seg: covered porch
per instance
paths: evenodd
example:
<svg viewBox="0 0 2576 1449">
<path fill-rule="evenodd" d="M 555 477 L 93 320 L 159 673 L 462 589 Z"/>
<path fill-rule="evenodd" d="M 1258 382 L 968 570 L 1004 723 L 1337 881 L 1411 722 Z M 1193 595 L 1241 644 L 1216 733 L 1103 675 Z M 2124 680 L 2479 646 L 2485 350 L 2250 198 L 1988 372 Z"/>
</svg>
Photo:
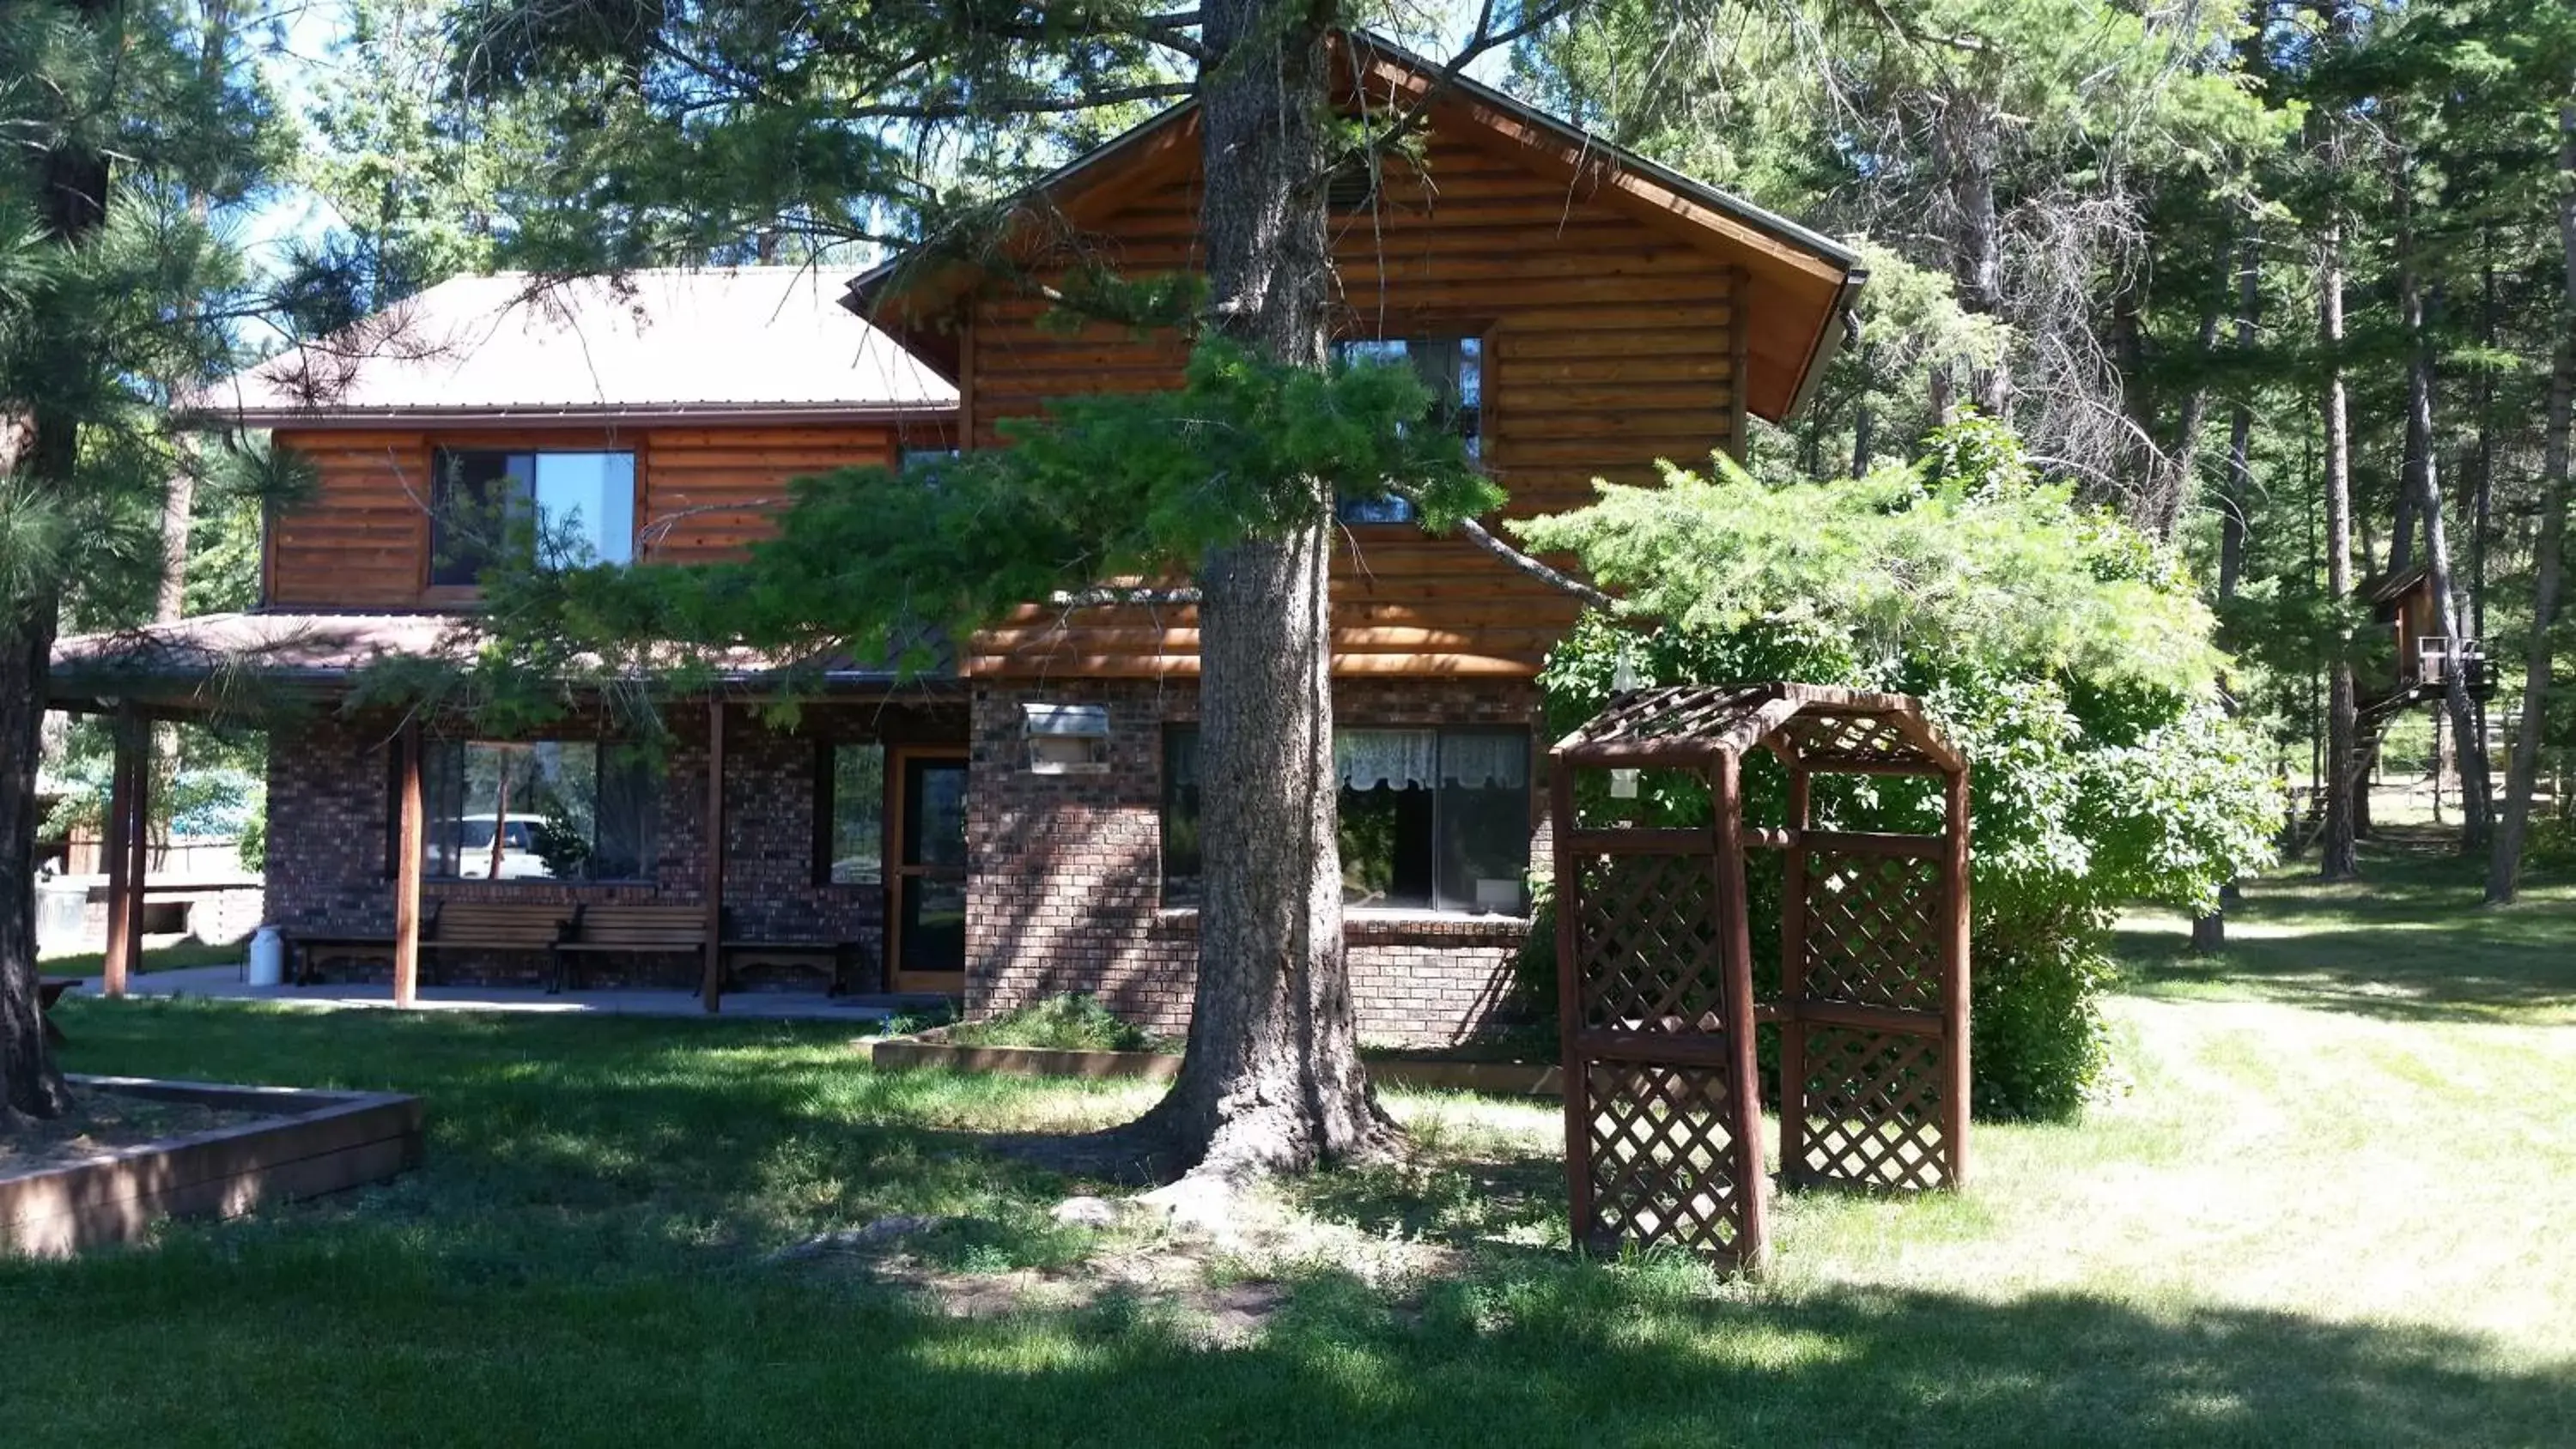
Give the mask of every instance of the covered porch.
<svg viewBox="0 0 2576 1449">
<path fill-rule="evenodd" d="M 905 868 L 919 853 L 924 763 L 964 758 L 963 684 L 856 667 L 804 671 L 791 684 L 763 660 L 743 659 L 691 695 L 657 702 L 664 737 L 651 752 L 620 737 L 606 700 L 590 699 L 559 726 L 492 731 L 464 711 L 356 703 L 358 676 L 386 660 L 459 658 L 475 647 L 471 619 L 433 614 L 299 615 L 231 614 L 61 642 L 54 657 L 52 705 L 110 720 L 115 755 L 107 806 L 105 995 L 251 993 L 341 1003 L 510 1009 L 522 993 L 576 1010 L 811 1011 L 848 1016 L 843 999 L 891 1010 L 890 991 L 945 985 L 903 970 L 942 926 L 919 890 L 940 872 Z M 268 731 L 270 840 L 267 920 L 287 934 L 291 971 L 356 964 L 380 976 L 362 984 L 273 988 L 140 970 L 156 723 L 177 720 L 255 725 Z M 738 990 L 802 965 L 823 970 L 828 991 Z M 765 709 L 792 688 L 799 708 L 784 722 Z"/>
<path fill-rule="evenodd" d="M 416 987 L 411 1001 L 397 1002 L 390 983 L 336 982 L 307 987 L 251 985 L 238 964 L 158 971 L 130 978 L 124 994 L 133 999 L 256 1001 L 328 1009 L 407 1007 L 420 1010 L 696 1018 L 705 1012 L 697 997 L 650 987 L 575 989 L 553 994 L 538 988 L 487 985 Z M 727 1000 L 726 1015 L 757 1020 L 843 1021 L 873 1027 L 937 1006 L 945 998 L 874 993 L 835 996 L 817 991 L 736 992 Z"/>
</svg>

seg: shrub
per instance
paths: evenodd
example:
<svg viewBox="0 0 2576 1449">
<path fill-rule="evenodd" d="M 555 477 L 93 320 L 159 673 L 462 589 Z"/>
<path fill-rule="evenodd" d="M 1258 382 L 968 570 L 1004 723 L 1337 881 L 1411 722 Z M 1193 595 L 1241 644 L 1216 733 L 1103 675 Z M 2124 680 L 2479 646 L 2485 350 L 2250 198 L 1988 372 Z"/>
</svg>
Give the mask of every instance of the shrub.
<svg viewBox="0 0 2576 1449">
<path fill-rule="evenodd" d="M 950 1029 L 947 1040 L 961 1045 L 1004 1046 L 1057 1050 L 1151 1051 L 1172 1049 L 1175 1044 L 1118 1018 L 1089 994 L 1073 993 L 1052 997 Z"/>
<path fill-rule="evenodd" d="M 1629 591 L 1620 619 L 1590 615 L 1553 654 L 1542 678 L 1553 727 L 1570 731 L 1605 705 L 1623 658 L 1641 684 L 1781 679 L 1911 693 L 1971 760 L 1973 1038 L 1976 1106 L 1982 1114 L 2063 1118 L 2078 1110 L 2107 1057 L 2097 997 L 2112 973 L 2102 947 L 2115 908 L 2134 899 L 2208 910 L 2227 881 L 2266 862 L 2279 793 L 2252 737 L 2227 717 L 2216 696 L 2212 622 L 2179 571 L 2135 532 L 2033 476 L 2008 430 L 1976 422 L 1943 432 L 1922 465 L 1882 470 L 1857 483 L 1766 485 L 1722 460 L 1715 482 L 1677 473 L 1662 492 L 1603 486 L 1604 503 L 1525 528 L 1533 544 L 1576 551 L 1603 582 Z M 1925 831 L 1937 821 L 1938 799 L 1928 781 L 1827 776 L 1815 782 L 1815 823 L 1842 829 Z M 1749 878 L 1758 986 L 1776 988 L 1779 883 L 1759 869 Z M 1784 820 L 1786 773 L 1765 755 L 1745 763 L 1750 823 Z M 1685 784 L 1653 782 L 1640 802 L 1649 818 L 1672 825 L 1705 821 L 1705 794 Z"/>
</svg>

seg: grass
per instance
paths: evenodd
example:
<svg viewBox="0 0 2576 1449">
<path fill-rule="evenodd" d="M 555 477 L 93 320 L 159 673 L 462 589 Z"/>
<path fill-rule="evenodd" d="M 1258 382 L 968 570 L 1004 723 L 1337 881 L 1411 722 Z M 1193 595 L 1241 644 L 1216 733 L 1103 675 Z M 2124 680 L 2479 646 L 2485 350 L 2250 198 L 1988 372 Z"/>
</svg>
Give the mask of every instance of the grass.
<svg viewBox="0 0 2576 1449">
<path fill-rule="evenodd" d="M 1089 994 L 1071 993 L 1041 999 L 1023 1007 L 947 1028 L 944 1040 L 962 1046 L 1000 1046 L 1064 1051 L 1142 1052 L 1177 1050 L 1179 1043 L 1118 1018 Z"/>
<path fill-rule="evenodd" d="M 141 956 L 140 970 L 146 973 L 216 965 L 234 965 L 243 961 L 248 950 L 248 942 L 238 942 L 228 945 L 209 944 L 190 937 L 181 937 L 158 946 L 147 945 Z M 103 974 L 103 950 L 46 957 L 39 963 L 41 974 L 49 976 L 94 978 Z"/>
<path fill-rule="evenodd" d="M 79 1002 L 65 1009 L 73 1069 L 420 1090 L 433 1113 L 429 1165 L 393 1185 L 223 1226 L 172 1226 L 154 1247 L 66 1264 L 0 1264 L 0 1302 L 22 1349 L 0 1360 L 0 1399 L 21 1439 L 49 1444 L 771 1444 L 918 1440 L 982 1444 L 2563 1443 L 2576 1416 L 2576 1259 L 2558 1239 L 2576 1179 L 2576 1032 L 2568 1031 L 2576 894 L 2546 884 L 2514 912 L 2477 912 L 2469 877 L 2440 859 L 2378 855 L 2367 886 L 2322 888 L 2287 876 L 2253 885 L 2220 966 L 2166 950 L 2173 926 L 2140 920 L 2124 943 L 2138 976 L 2112 1007 L 2128 1089 L 2080 1126 L 1981 1126 L 1971 1193 L 1915 1202 L 1809 1193 L 1779 1203 L 1776 1269 L 1760 1283 L 1718 1282 L 1682 1261 L 1584 1262 L 1566 1253 L 1552 1111 L 1462 1098 L 1397 1098 L 1423 1149 L 1413 1166 L 1325 1175 L 1297 1189 L 1302 1208 L 1367 1236 L 1440 1248 L 1436 1271 L 1389 1283 L 1331 1255 L 1221 1264 L 1217 1277 L 1280 1284 L 1285 1305 L 1246 1342 L 1214 1347 L 1143 1297 L 957 1319 L 830 1263 L 765 1263 L 775 1246 L 898 1211 L 963 1217 L 925 1250 L 956 1273 L 1005 1275 L 1129 1247 L 1051 1222 L 1045 1209 L 1073 1185 L 983 1151 L 983 1133 L 1104 1123 L 1141 1109 L 1153 1088 L 868 1071 L 828 1026 L 276 1011 L 249 1005 Z"/>
</svg>

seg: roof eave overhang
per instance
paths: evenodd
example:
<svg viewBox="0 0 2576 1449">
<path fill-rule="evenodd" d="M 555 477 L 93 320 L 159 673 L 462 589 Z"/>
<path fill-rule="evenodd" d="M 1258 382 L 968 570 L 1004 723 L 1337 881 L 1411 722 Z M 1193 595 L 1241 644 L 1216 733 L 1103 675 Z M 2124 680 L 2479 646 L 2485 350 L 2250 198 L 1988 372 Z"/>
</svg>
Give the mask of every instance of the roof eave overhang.
<svg viewBox="0 0 2576 1449">
<path fill-rule="evenodd" d="M 73 713 L 109 712 L 125 701 L 151 709 L 209 715 L 267 713 L 279 706 L 305 705 L 343 695 L 364 671 L 362 667 L 322 666 L 241 667 L 210 662 L 203 665 L 124 669 L 108 666 L 55 666 L 48 678 L 48 705 Z M 794 684 L 796 692 L 818 687 L 824 694 L 908 691 L 934 696 L 962 693 L 969 680 L 955 672 L 908 673 L 877 670 L 829 670 L 815 675 L 787 670 L 729 670 L 714 674 L 707 688 L 739 695 Z M 228 675 L 235 682 L 260 685 L 257 710 L 244 710 L 241 696 L 210 693 L 209 686 Z"/>
<path fill-rule="evenodd" d="M 879 425 L 952 419 L 959 409 L 954 401 L 927 401 L 919 403 L 854 406 L 838 404 L 708 404 L 581 407 L 497 406 L 343 408 L 322 409 L 278 408 L 194 409 L 176 415 L 183 425 L 278 430 L 376 428 L 417 424 L 444 427 L 577 427 L 770 423 Z"/>
<path fill-rule="evenodd" d="M 1033 201 L 1052 197 L 1059 206 L 1073 196 L 1108 179 L 1121 161 L 1148 151 L 1164 133 L 1186 125 L 1198 112 L 1200 103 L 1194 98 L 1176 103 L 1018 191 L 1000 204 L 999 212 L 1006 217 L 1017 215 Z M 887 289 L 915 270 L 923 256 L 918 248 L 889 259 L 848 281 L 840 302 L 845 309 L 878 326 L 887 309 Z"/>
<path fill-rule="evenodd" d="M 1859 252 L 1812 229 L 1610 143 L 1465 74 L 1454 74 L 1383 38 L 1364 31 L 1353 35 L 1371 75 L 1420 97 L 1437 90 L 1461 100 L 1491 128 L 1532 132 L 1512 137 L 1524 145 L 1539 143 L 1584 165 L 1600 165 L 1639 202 L 1659 207 L 1716 239 L 1760 250 L 1814 279 L 1836 286 L 1835 297 L 1818 323 L 1789 405 L 1768 421 L 1783 422 L 1803 409 L 1847 332 L 1846 317 L 1867 277 Z M 1036 198 L 1050 198 L 1062 209 L 1077 195 L 1101 185 L 1123 158 L 1145 152 L 1160 136 L 1196 115 L 1199 104 L 1194 98 L 1171 107 L 1034 183 L 1004 203 L 1004 215 L 1016 215 Z M 900 286 L 944 275 L 942 267 L 922 268 L 923 254 L 918 250 L 886 261 L 850 280 L 841 302 L 846 308 L 879 326 L 902 327 Z"/>
<path fill-rule="evenodd" d="M 1856 315 L 1855 308 L 1868 280 L 1868 273 L 1855 264 L 1846 277 L 1805 363 L 1797 390 L 1780 416 L 1768 419 L 1775 423 L 1784 423 L 1802 413 L 1811 401 L 1833 359 L 1850 337 Z"/>
</svg>

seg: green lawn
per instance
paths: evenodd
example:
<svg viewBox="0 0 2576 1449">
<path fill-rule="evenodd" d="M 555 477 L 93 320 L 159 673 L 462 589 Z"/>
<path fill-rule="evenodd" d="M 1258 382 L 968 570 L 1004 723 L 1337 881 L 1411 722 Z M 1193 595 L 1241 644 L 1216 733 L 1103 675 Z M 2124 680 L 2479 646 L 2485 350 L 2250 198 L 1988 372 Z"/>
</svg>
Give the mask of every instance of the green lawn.
<svg viewBox="0 0 2576 1449">
<path fill-rule="evenodd" d="M 2140 973 L 2113 1008 L 2127 1090 L 2079 1127 L 1981 1127 L 1974 1190 L 1929 1202 L 1803 1195 L 1781 1205 L 1775 1271 L 1761 1284 L 1716 1283 L 1684 1263 L 1585 1264 L 1565 1253 L 1552 1112 L 1528 1106 L 1406 1098 L 1426 1159 L 1416 1168 L 1327 1176 L 1296 1193 L 1302 1207 L 1363 1237 L 1452 1248 L 1435 1271 L 1390 1281 L 1346 1252 L 1220 1260 L 1219 1279 L 1279 1282 L 1286 1303 L 1248 1339 L 1220 1347 L 1148 1294 L 966 1318 L 943 1316 L 835 1258 L 765 1264 L 772 1247 L 898 1211 L 957 1216 L 922 1251 L 951 1276 L 1007 1282 L 1139 1246 L 1052 1225 L 1044 1211 L 1068 1185 L 982 1152 L 980 1133 L 1111 1121 L 1148 1100 L 1138 1089 L 870 1073 L 828 1028 L 730 1023 L 313 1013 L 203 1004 L 77 1002 L 64 1010 L 74 1069 L 418 1090 L 432 1107 L 430 1165 L 392 1186 L 227 1226 L 174 1228 L 157 1247 L 69 1264 L 0 1265 L 0 1320 L 20 1336 L 0 1375 L 13 1444 L 1056 1444 L 2565 1443 L 2576 1430 L 2576 1254 L 2561 1240 L 2576 1182 L 2576 890 L 2546 885 L 2513 913 L 2478 913 L 2467 873 L 2445 861 L 2373 859 L 2374 884 L 2326 891 L 2286 878 L 2254 886 L 2223 968 L 2172 956 L 2146 922 L 2126 944 Z"/>
<path fill-rule="evenodd" d="M 159 946 L 146 945 L 139 968 L 145 973 L 217 965 L 236 965 L 244 960 L 249 946 L 245 941 L 224 945 L 203 943 L 191 937 L 182 937 Z M 39 962 L 40 973 L 47 976 L 95 978 L 103 974 L 103 950 L 46 957 Z"/>
</svg>

